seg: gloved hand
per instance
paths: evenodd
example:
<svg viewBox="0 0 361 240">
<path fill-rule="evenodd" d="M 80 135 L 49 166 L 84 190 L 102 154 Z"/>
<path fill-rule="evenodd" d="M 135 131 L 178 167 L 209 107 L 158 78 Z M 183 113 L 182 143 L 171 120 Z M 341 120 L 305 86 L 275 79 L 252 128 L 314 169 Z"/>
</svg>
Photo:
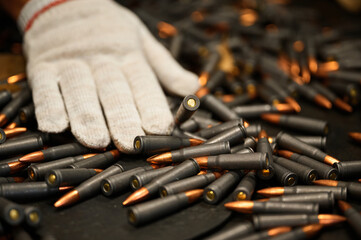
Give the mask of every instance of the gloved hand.
<svg viewBox="0 0 361 240">
<path fill-rule="evenodd" d="M 110 0 L 76 0 L 66 1 L 44 0 L 32 0 L 23 8 L 19 18 L 19 26 L 25 30 L 24 45 L 27 62 L 27 73 L 33 93 L 36 117 L 41 131 L 56 133 L 63 132 L 70 125 L 73 135 L 84 145 L 93 148 L 102 148 L 108 146 L 111 137 L 117 148 L 124 152 L 133 152 L 133 138 L 138 135 L 153 134 L 169 134 L 173 127 L 173 119 L 161 88 L 158 82 L 157 77 L 164 88 L 171 93 L 184 96 L 195 92 L 199 87 L 196 75 L 183 69 L 171 56 L 169 52 L 157 41 L 133 13 Z"/>
</svg>

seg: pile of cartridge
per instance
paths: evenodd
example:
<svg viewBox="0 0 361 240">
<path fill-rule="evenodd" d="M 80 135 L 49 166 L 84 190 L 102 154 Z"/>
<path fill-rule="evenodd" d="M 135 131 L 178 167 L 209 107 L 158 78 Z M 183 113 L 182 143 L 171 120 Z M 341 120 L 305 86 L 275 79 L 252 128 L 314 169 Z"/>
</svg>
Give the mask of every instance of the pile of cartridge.
<svg viewBox="0 0 361 240">
<path fill-rule="evenodd" d="M 137 136 L 134 140 L 134 148 L 138 156 L 145 160 L 140 165 L 122 161 L 123 156 L 114 146 L 99 150 L 89 149 L 76 142 L 69 132 L 58 134 L 48 134 L 37 131 L 31 94 L 24 72 L 1 81 L 0 104 L 0 236 L 16 239 L 38 239 L 53 233 L 43 232 L 41 211 L 30 202 L 46 199 L 57 199 L 53 204 L 59 211 L 101 194 L 112 198 L 128 193 L 122 205 L 128 211 L 126 217 L 131 225 L 139 227 L 167 217 L 201 201 L 214 206 L 221 204 L 244 222 L 216 230 L 212 229 L 198 238 L 213 239 L 305 239 L 319 236 L 331 226 L 347 221 L 352 228 L 350 237 L 361 237 L 361 218 L 359 202 L 361 198 L 361 159 L 338 159 L 328 153 L 327 135 L 334 130 L 322 116 L 324 111 L 334 111 L 336 115 L 349 115 L 359 108 L 361 75 L 361 30 L 357 21 L 337 29 L 328 15 L 323 15 L 308 4 L 283 0 L 246 0 L 234 1 L 199 0 L 195 1 L 130 1 L 130 7 L 140 17 L 155 36 L 183 66 L 198 74 L 201 87 L 195 94 L 181 98 L 170 95 L 166 97 L 174 117 L 175 128 L 170 136 Z M 303 109 L 306 105 L 319 111 L 320 116 L 303 114 Z M 350 141 L 361 142 L 361 132 L 349 132 Z"/>
</svg>

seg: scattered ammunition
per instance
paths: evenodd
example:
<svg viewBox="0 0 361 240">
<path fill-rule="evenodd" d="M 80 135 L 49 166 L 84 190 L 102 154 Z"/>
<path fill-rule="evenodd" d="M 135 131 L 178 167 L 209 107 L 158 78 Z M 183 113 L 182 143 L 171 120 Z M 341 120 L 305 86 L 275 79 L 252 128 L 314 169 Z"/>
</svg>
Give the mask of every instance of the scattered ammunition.
<svg viewBox="0 0 361 240">
<path fill-rule="evenodd" d="M 62 196 L 59 200 L 54 203 L 54 207 L 58 208 L 59 207 L 63 207 L 68 206 L 74 204 L 79 201 L 89 198 L 100 193 L 100 185 L 102 180 L 108 177 L 125 171 L 126 166 L 123 166 L 119 163 L 117 163 L 107 168 L 103 171 L 89 178 L 73 189 L 69 192 Z"/>
<path fill-rule="evenodd" d="M 139 167 L 117 174 L 113 175 L 109 177 L 103 179 L 101 183 L 101 187 L 102 193 L 106 196 L 110 196 L 115 195 L 123 191 L 128 188 L 129 188 L 129 182 L 130 177 L 139 173 L 153 169 L 151 166 L 147 166 L 143 167 Z"/>
<path fill-rule="evenodd" d="M 297 184 L 298 180 L 298 176 L 293 172 L 276 163 L 272 163 L 274 164 L 272 165 L 274 169 L 276 178 L 279 183 L 283 186 L 293 186 Z"/>
<path fill-rule="evenodd" d="M 246 93 L 247 94 L 237 95 L 239 96 L 229 95 L 224 95 L 222 98 L 222 100 L 227 107 L 232 108 L 241 105 L 243 105 L 250 102 L 255 98 Z"/>
<path fill-rule="evenodd" d="M 175 124 L 178 126 L 188 120 L 200 106 L 200 101 L 197 96 L 193 95 L 187 95 L 183 100 L 179 108 L 178 109 L 174 118 Z"/>
<path fill-rule="evenodd" d="M 3 129 L 4 133 L 5 133 L 6 139 L 7 139 L 17 136 L 22 133 L 26 132 L 27 130 L 27 128 L 23 127 L 15 127 L 17 128 L 7 129 Z"/>
<path fill-rule="evenodd" d="M 208 81 L 207 81 L 206 85 L 205 85 L 209 92 L 211 92 L 217 87 L 224 81 L 226 77 L 226 73 L 225 72 L 221 70 L 217 70 L 210 76 Z"/>
<path fill-rule="evenodd" d="M 259 104 L 259 105 L 239 106 L 235 107 L 232 109 L 239 117 L 246 118 L 253 118 L 261 116 L 262 114 L 271 113 L 280 113 L 278 112 L 284 113 L 293 112 L 293 108 L 288 104 L 279 104 L 275 105 L 265 104 Z"/>
<path fill-rule="evenodd" d="M 17 155 L 22 153 L 26 153 L 37 150 L 42 149 L 44 146 L 44 141 L 45 141 L 44 137 L 39 135 L 40 136 L 34 136 L 24 137 L 17 139 L 12 139 L 8 141 L 7 141 L 0 145 L 0 157 L 3 157 L 11 155 Z"/>
<path fill-rule="evenodd" d="M 258 86 L 257 89 L 258 96 L 263 100 L 269 104 L 274 105 L 276 105 L 280 103 L 281 101 L 281 99 L 279 95 L 274 93 L 269 89 L 263 86 Z M 237 105 L 241 105 L 243 104 L 239 104 Z M 294 108 L 293 109 L 296 111 Z"/>
<path fill-rule="evenodd" d="M 299 194 L 313 193 L 332 192 L 334 195 L 335 199 L 341 200 L 345 200 L 347 197 L 347 188 L 343 187 L 339 187 L 317 186 L 295 186 L 293 187 L 274 187 L 262 189 L 256 192 L 260 194 L 267 197 L 286 195 Z"/>
<path fill-rule="evenodd" d="M 308 157 L 299 154 L 284 150 L 280 150 L 279 149 L 278 154 L 282 156 L 298 163 L 309 167 L 316 170 L 320 178 L 336 180 L 338 176 L 338 172 L 337 169 Z"/>
<path fill-rule="evenodd" d="M 6 129 L 10 129 L 15 128 L 19 126 L 20 126 L 21 122 L 20 121 L 20 117 L 18 114 L 6 127 Z"/>
<path fill-rule="evenodd" d="M 238 115 L 232 110 L 230 109 L 223 103 L 212 95 L 211 94 L 207 94 L 200 99 L 203 107 L 204 107 L 213 113 L 220 119 L 223 121 L 228 121 L 236 119 L 239 119 Z"/>
<path fill-rule="evenodd" d="M 327 109 L 331 109 L 332 107 L 332 103 L 325 97 L 312 88 L 306 85 L 299 85 L 298 88 L 299 93 L 306 98 L 311 101 L 313 101 L 318 105 L 322 107 Z"/>
<path fill-rule="evenodd" d="M 169 151 L 185 147 L 194 146 L 195 146 L 199 145 L 203 143 L 203 141 L 196 139 L 189 139 L 171 136 L 137 136 L 134 140 L 134 148 L 136 152 L 136 153 L 151 154 L 152 154 Z"/>
<path fill-rule="evenodd" d="M 338 71 L 327 72 L 326 74 L 327 78 L 340 80 L 340 81 L 344 82 L 348 82 L 353 83 L 360 84 L 361 79 L 360 77 L 360 73 L 358 72 L 347 71 L 343 70 L 342 71 Z"/>
<path fill-rule="evenodd" d="M 158 218 L 162 217 L 182 209 L 201 198 L 203 194 L 203 189 L 195 189 L 182 193 L 178 193 L 178 194 L 156 199 L 148 202 L 139 204 L 135 206 L 129 208 L 127 214 L 129 222 L 133 225 L 137 226 Z"/>
<path fill-rule="evenodd" d="M 164 167 L 156 169 L 149 169 L 151 170 L 141 172 L 130 176 L 128 183 L 133 190 L 137 190 L 145 185 L 149 183 L 154 179 L 173 169 L 173 166 L 166 166 L 168 167 Z"/>
<path fill-rule="evenodd" d="M 322 229 L 323 225 L 319 224 L 312 224 L 297 228 L 296 228 L 291 231 L 278 235 L 272 238 L 272 239 L 279 240 L 302 240 L 306 239 L 311 238 L 315 235 Z"/>
<path fill-rule="evenodd" d="M 73 157 L 69 157 L 56 160 L 53 161 L 30 165 L 28 169 L 28 175 L 30 179 L 34 181 L 37 180 L 43 180 L 44 178 L 46 173 L 52 170 L 65 168 L 74 163 L 78 162 L 96 155 L 97 154 L 84 154 L 86 155 L 81 155 Z"/>
<path fill-rule="evenodd" d="M 256 233 L 250 235 L 243 238 L 241 239 L 244 240 L 260 240 L 267 239 L 271 237 L 277 236 L 281 234 L 286 233 L 291 231 L 291 227 L 277 227 L 275 228 L 274 228 Z"/>
<path fill-rule="evenodd" d="M 11 174 L 13 174 L 19 172 L 27 167 L 28 167 L 29 164 L 27 163 L 23 163 L 18 161 L 14 161 L 16 162 L 4 163 L 0 164 L 0 176 L 5 177 L 3 176 L 8 176 Z"/>
<path fill-rule="evenodd" d="M 247 154 L 223 154 L 215 156 L 201 157 L 195 159 L 198 163 L 200 167 L 211 169 L 217 168 L 230 170 L 231 169 L 236 170 L 247 169 L 251 170 L 256 169 L 268 169 L 269 165 L 269 159 L 267 153 L 249 153 Z"/>
<path fill-rule="evenodd" d="M 323 150 L 327 149 L 326 148 L 327 138 L 326 136 L 302 136 L 296 135 L 298 136 L 292 136 L 302 141 L 303 142 L 320 149 Z"/>
<path fill-rule="evenodd" d="M 177 181 L 169 183 L 164 185 L 159 188 L 159 193 L 161 197 L 165 197 L 169 195 L 173 195 L 178 193 L 187 191 L 193 189 L 202 188 L 206 186 L 221 176 L 221 174 L 217 172 L 213 172 L 215 173 L 209 173 L 195 176 L 187 178 Z"/>
<path fill-rule="evenodd" d="M 6 90 L 2 90 L 1 92 L 0 90 L 0 108 L 3 108 L 12 98 L 12 96 L 10 92 Z"/>
<path fill-rule="evenodd" d="M 228 129 L 224 131 L 209 139 L 205 142 L 205 144 L 209 144 L 219 142 L 230 142 L 228 143 L 232 146 L 239 143 L 243 141 L 246 136 L 246 131 L 243 125 L 239 124 L 239 125 Z"/>
<path fill-rule="evenodd" d="M 314 159 L 325 163 L 332 166 L 334 164 L 340 161 L 336 159 L 316 148 L 301 141 L 296 138 L 295 138 L 290 135 L 283 132 L 281 132 L 277 135 L 276 140 L 280 147 L 300 154 L 305 155 Z M 341 171 L 338 168 L 339 172 Z"/>
<path fill-rule="evenodd" d="M 254 137 L 247 137 L 246 139 L 245 137 L 243 144 L 235 146 L 231 148 L 231 153 L 237 153 L 237 152 L 247 148 L 254 149 L 255 149 L 257 143 Z"/>
<path fill-rule="evenodd" d="M 45 179 L 46 182 L 49 187 L 72 186 L 75 186 L 89 178 L 97 174 L 103 170 L 95 169 L 85 169 L 80 168 L 78 169 L 62 169 L 52 170 L 46 174 Z"/>
<path fill-rule="evenodd" d="M 0 177 L 0 184 L 7 183 L 20 183 L 24 181 L 26 179 L 22 177 Z"/>
<path fill-rule="evenodd" d="M 24 209 L 25 221 L 26 225 L 34 228 L 37 227 L 39 227 L 42 219 L 42 215 L 40 209 L 36 207 L 32 206 L 26 206 Z"/>
<path fill-rule="evenodd" d="M 279 215 L 253 215 L 253 224 L 256 229 L 264 229 L 276 227 L 281 226 L 300 226 L 310 224 L 320 224 L 326 226 L 333 225 L 346 220 L 346 218 L 342 216 L 338 215 L 328 214 L 287 214 L 283 215 L 277 214 Z"/>
<path fill-rule="evenodd" d="M 357 234 L 360 238 L 361 236 L 361 214 L 349 204 L 347 202 L 338 200 L 338 203 L 339 207 L 342 211 L 346 217 L 348 222 L 353 229 Z"/>
<path fill-rule="evenodd" d="M 197 146 L 184 148 L 179 150 L 175 150 L 157 155 L 151 157 L 147 159 L 147 162 L 155 164 L 174 163 L 181 162 L 187 159 L 197 157 L 203 156 L 223 154 L 230 153 L 230 146 L 229 142 L 217 142 L 219 143 L 205 144 Z"/>
<path fill-rule="evenodd" d="M 328 133 L 328 124 L 326 121 L 310 118 L 298 116 L 274 114 L 263 114 L 262 119 L 266 121 L 277 125 L 295 130 L 302 132 L 306 132 L 314 134 L 325 135 L 329 134 Z"/>
<path fill-rule="evenodd" d="M 215 204 L 222 200 L 240 180 L 242 175 L 243 175 L 243 172 L 239 171 L 229 171 L 213 182 L 207 186 L 204 190 L 203 198 L 205 202 L 209 203 L 210 204 Z"/>
<path fill-rule="evenodd" d="M 339 187 L 343 187 L 347 188 L 347 193 L 349 198 L 360 199 L 361 199 L 361 183 L 353 182 L 348 182 L 331 180 L 321 179 L 316 181 L 313 183 L 317 185 L 330 186 Z"/>
<path fill-rule="evenodd" d="M 236 120 L 232 120 L 215 126 L 208 128 L 200 130 L 200 131 L 196 133 L 201 137 L 208 139 L 213 137 L 223 132 L 228 129 L 241 125 L 243 126 L 243 121 L 242 119 L 238 119 Z"/>
<path fill-rule="evenodd" d="M 261 125 L 258 122 L 257 124 L 253 124 L 247 127 L 246 128 L 246 132 L 248 137 L 258 137 L 258 136 L 262 129 Z"/>
<path fill-rule="evenodd" d="M 334 91 L 341 96 L 342 96 L 345 101 L 354 106 L 358 105 L 359 103 L 360 94 L 358 86 L 360 84 L 348 83 L 341 81 L 330 81 L 329 83 L 328 81 L 328 86 L 330 89 Z"/>
<path fill-rule="evenodd" d="M 319 210 L 318 204 L 312 203 L 301 203 L 279 202 L 274 202 L 268 201 L 264 202 L 254 201 L 236 201 L 234 202 L 230 202 L 223 204 L 226 208 L 234 211 L 249 214 L 253 213 L 278 214 L 288 214 L 292 213 L 297 214 L 317 214 Z"/>
<path fill-rule="evenodd" d="M 348 161 L 346 162 L 339 162 L 335 163 L 335 165 L 339 173 L 339 178 L 342 179 L 346 179 L 359 178 L 361 173 L 361 161 Z"/>
<path fill-rule="evenodd" d="M 20 199 L 21 201 L 28 200 L 41 199 L 59 193 L 64 190 L 65 190 L 69 189 L 65 187 L 57 188 L 49 188 L 47 184 L 44 182 L 24 182 L 20 183 L 5 183 L 0 185 L 0 196 L 4 197 L 8 199 L 19 201 Z"/>
<path fill-rule="evenodd" d="M 123 203 L 124 207 L 125 206 L 136 203 L 144 200 L 145 199 L 158 192 L 160 186 L 164 185 L 167 183 L 189 177 L 197 174 L 200 170 L 198 163 L 194 160 L 186 160 L 169 171 L 159 177 L 154 179 L 148 184 L 136 191 L 131 194 Z"/>
<path fill-rule="evenodd" d="M 21 206 L 6 199 L 2 197 L 0 197 L 0 217 L 1 221 L 12 226 L 14 226 L 18 225 L 22 222 L 24 218 L 24 214 L 23 210 Z"/>
<path fill-rule="evenodd" d="M 78 161 L 70 165 L 69 166 L 69 167 L 74 168 L 96 168 L 103 169 L 108 167 L 112 164 L 113 164 L 118 160 L 120 153 L 118 150 L 112 150 L 104 153 L 98 154 L 82 161 Z"/>
<path fill-rule="evenodd" d="M 282 196 L 269 198 L 267 201 L 276 202 L 284 202 L 303 203 L 315 203 L 319 205 L 320 210 L 329 210 L 333 208 L 334 206 L 335 201 L 334 196 L 332 192 L 319 192 L 315 193 L 308 193 L 302 194 L 288 195 L 284 195 Z"/>
<path fill-rule="evenodd" d="M 15 117 L 19 110 L 21 106 L 22 106 L 26 103 L 31 99 L 31 94 L 30 89 L 27 87 L 22 90 L 22 91 L 18 93 L 18 95 L 11 100 L 2 110 L 0 114 L 0 127 L 4 126 L 7 122 Z"/>
<path fill-rule="evenodd" d="M 31 153 L 28 154 L 20 158 L 19 159 L 20 162 L 33 163 L 40 162 L 44 162 L 53 160 L 67 157 L 82 154 L 89 153 L 90 151 L 91 150 L 78 143 L 68 143 L 70 144 L 66 144 L 48 148 L 47 149 Z"/>
<path fill-rule="evenodd" d="M 35 104 L 31 103 L 27 105 L 21 108 L 20 107 L 19 114 L 20 122 L 25 124 L 30 122 L 30 121 L 34 120 L 35 116 L 35 110 L 34 105 Z"/>
<path fill-rule="evenodd" d="M 205 86 L 208 81 L 210 74 L 216 66 L 220 58 L 220 56 L 218 52 L 216 51 L 212 51 L 212 53 L 208 59 L 207 63 L 203 67 L 203 69 L 199 77 L 199 81 L 201 86 Z"/>
<path fill-rule="evenodd" d="M 274 156 L 274 162 L 290 170 L 295 173 L 298 177 L 300 181 L 306 184 L 310 184 L 318 178 L 318 174 L 316 170 L 304 165 L 289 160 L 282 157 L 278 157 Z"/>
<path fill-rule="evenodd" d="M 203 238 L 206 240 L 228 240 L 237 238 L 242 237 L 250 233 L 254 232 L 254 228 L 252 223 L 247 221 L 244 221 L 232 227 L 218 232 L 210 236 Z"/>
</svg>

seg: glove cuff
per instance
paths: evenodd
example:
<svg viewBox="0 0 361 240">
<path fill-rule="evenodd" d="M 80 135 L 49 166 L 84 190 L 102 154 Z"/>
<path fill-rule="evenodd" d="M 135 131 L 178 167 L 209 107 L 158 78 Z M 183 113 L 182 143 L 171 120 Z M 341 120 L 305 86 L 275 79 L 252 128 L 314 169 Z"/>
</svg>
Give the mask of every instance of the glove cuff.
<svg viewBox="0 0 361 240">
<path fill-rule="evenodd" d="M 20 13 L 18 20 L 18 24 L 20 31 L 24 33 L 31 28 L 31 27 L 33 23 L 39 15 L 40 15 L 49 9 L 55 6 L 70 0 L 32 0 L 25 4 Z"/>
</svg>

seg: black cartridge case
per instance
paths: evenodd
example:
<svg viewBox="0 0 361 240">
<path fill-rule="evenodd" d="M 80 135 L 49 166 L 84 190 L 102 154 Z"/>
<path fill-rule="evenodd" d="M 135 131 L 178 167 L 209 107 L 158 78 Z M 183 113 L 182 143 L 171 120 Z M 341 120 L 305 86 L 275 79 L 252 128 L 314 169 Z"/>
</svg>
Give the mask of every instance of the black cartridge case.
<svg viewBox="0 0 361 240">
<path fill-rule="evenodd" d="M 267 153 L 250 153 L 246 154 L 223 154 L 215 156 L 208 156 L 206 161 L 202 160 L 202 158 L 198 161 L 201 167 L 214 168 L 226 169 L 228 170 L 233 169 L 237 170 L 244 169 L 251 169 L 249 170 L 258 169 L 268 169 L 269 165 L 269 159 Z"/>
<path fill-rule="evenodd" d="M 210 236 L 208 236 L 203 239 L 208 240 L 228 240 L 237 238 L 245 236 L 250 233 L 254 232 L 254 228 L 252 223 L 248 221 L 244 221 L 232 227 L 218 232 Z"/>
<path fill-rule="evenodd" d="M 13 200 L 28 200 L 39 199 L 54 195 L 60 192 L 59 188 L 49 188 L 47 184 L 44 182 L 24 182 L 22 183 L 5 183 L 0 185 L 0 196 Z"/>
<path fill-rule="evenodd" d="M 229 171 L 216 180 L 214 181 L 210 184 L 204 189 L 203 197 L 204 201 L 210 204 L 215 204 L 222 200 L 232 189 L 236 184 L 238 184 L 243 174 L 243 172 L 239 171 Z"/>
<path fill-rule="evenodd" d="M 322 150 L 325 150 L 327 142 L 327 137 L 325 136 L 300 136 L 296 135 L 298 136 L 292 136 L 306 143 Z"/>
<path fill-rule="evenodd" d="M 357 234 L 360 238 L 361 236 L 361 216 L 360 212 L 347 203 L 343 203 L 347 206 L 342 207 L 344 208 L 342 209 L 345 216 L 346 217 L 349 224 Z M 340 200 L 339 205 L 341 205 L 342 204 Z"/>
<path fill-rule="evenodd" d="M 327 86 L 338 94 L 342 96 L 347 98 L 349 103 L 352 105 L 356 105 L 359 103 L 360 99 L 359 100 L 360 95 L 360 91 L 358 87 L 359 85 L 359 83 L 355 84 L 356 83 L 349 83 L 342 81 L 330 81 Z"/>
<path fill-rule="evenodd" d="M 235 119 L 237 120 L 232 120 L 212 127 L 203 129 L 196 133 L 201 137 L 208 139 L 215 136 L 224 131 L 233 127 L 235 127 L 239 125 L 242 125 L 243 127 L 243 120 L 241 119 Z"/>
<path fill-rule="evenodd" d="M 175 115 L 174 120 L 176 125 L 178 126 L 188 120 L 200 106 L 200 101 L 197 96 L 193 95 L 187 95 L 183 100 Z"/>
<path fill-rule="evenodd" d="M 51 147 L 41 151 L 42 152 L 44 156 L 44 160 L 42 161 L 49 161 L 53 160 L 67 157 L 77 155 L 88 153 L 90 152 L 90 149 L 85 147 L 79 143 L 70 143 L 68 144 L 67 144 Z"/>
<path fill-rule="evenodd" d="M 206 144 L 214 143 L 219 142 L 226 142 L 228 141 L 231 146 L 232 146 L 241 142 L 246 136 L 246 131 L 243 125 L 239 124 L 238 126 L 232 127 L 226 130 L 207 140 L 205 143 Z"/>
<path fill-rule="evenodd" d="M 24 137 L 16 139 L 11 139 L 0 145 L 0 157 L 5 157 L 11 155 L 17 155 L 22 153 L 26 153 L 42 149 L 44 146 L 44 140 L 42 136 L 31 136 L 29 137 Z"/>
<path fill-rule="evenodd" d="M 149 135 L 147 136 L 137 136 L 134 140 L 134 148 L 136 152 L 137 153 L 150 154 L 154 154 L 156 153 L 169 151 L 193 145 L 191 139 L 183 138 L 172 136 L 153 136 Z"/>
<path fill-rule="evenodd" d="M 282 98 L 280 95 L 275 93 L 269 89 L 263 86 L 258 86 L 257 90 L 258 94 L 259 97 L 263 100 L 269 104 L 273 105 L 277 104 L 281 102 Z"/>
<path fill-rule="evenodd" d="M 243 86 L 242 82 L 235 79 L 236 78 L 230 77 L 232 78 L 227 78 L 225 82 L 224 80 L 224 87 L 229 90 L 232 94 L 239 95 L 243 93 Z M 250 98 L 252 98 L 251 95 Z M 248 93 L 247 95 L 249 95 Z"/>
<path fill-rule="evenodd" d="M 277 197 L 273 197 L 268 200 L 271 202 L 287 202 L 306 203 L 314 203 L 318 204 L 321 210 L 329 210 L 333 208 L 334 206 L 335 200 L 334 196 L 332 192 L 317 192 L 315 193 L 305 193 L 290 195 L 285 195 Z"/>
<path fill-rule="evenodd" d="M 283 132 L 281 132 L 277 135 L 276 140 L 280 147 L 287 149 L 300 154 L 308 156 L 321 162 L 325 162 L 328 155 L 320 150 L 312 146 L 305 143 L 290 135 Z"/>
<path fill-rule="evenodd" d="M 102 180 L 101 184 L 101 188 L 102 192 L 105 196 L 110 196 L 115 195 L 123 191 L 128 188 L 129 188 L 129 181 L 130 177 L 136 174 L 149 170 L 154 169 L 150 166 L 147 166 L 143 167 L 139 167 L 117 174 L 113 175 Z"/>
<path fill-rule="evenodd" d="M 343 187 L 339 187 L 319 186 L 295 186 L 293 187 L 284 187 L 284 195 L 300 194 L 311 193 L 331 192 L 334 194 L 334 198 L 338 200 L 345 200 L 347 197 L 347 188 Z"/>
<path fill-rule="evenodd" d="M 272 237 L 272 240 L 303 240 L 312 238 L 317 232 L 321 230 L 322 226 L 320 226 L 316 224 L 313 225 L 308 225 L 307 225 L 303 227 L 299 227 L 295 228 L 288 232 Z M 308 227 L 309 227 L 313 226 L 314 230 L 309 230 L 313 232 L 310 232 L 312 233 L 306 232 Z"/>
<path fill-rule="evenodd" d="M 1 119 L 2 117 L 0 125 L 1 126 L 5 125 L 8 121 L 13 119 L 17 114 L 20 107 L 29 102 L 31 98 L 31 93 L 30 89 L 27 87 L 22 90 L 5 106 L 0 113 Z"/>
<path fill-rule="evenodd" d="M 20 122 L 25 124 L 30 122 L 35 119 L 35 108 L 33 103 L 31 103 L 27 105 L 21 108 L 20 107 L 19 114 Z"/>
<path fill-rule="evenodd" d="M 360 178 L 361 174 L 361 161 L 344 161 L 346 162 L 341 162 L 335 163 L 335 167 L 336 166 L 339 173 L 339 178 L 341 179 L 345 179 Z"/>
<path fill-rule="evenodd" d="M 265 85 L 267 90 L 267 88 L 278 94 L 281 98 L 283 100 L 288 97 L 289 97 L 289 94 L 278 82 L 271 78 L 267 78 L 264 82 L 264 87 Z"/>
<path fill-rule="evenodd" d="M 248 94 L 241 94 L 243 95 L 235 96 L 232 100 L 232 101 L 225 102 L 224 104 L 230 108 L 236 107 L 237 106 L 246 104 L 252 101 L 253 99 L 253 97 Z M 223 101 L 227 100 L 225 99 L 225 97 Z"/>
<path fill-rule="evenodd" d="M 1 177 L 5 177 L 17 172 L 21 171 L 26 168 L 29 164 L 25 163 L 17 162 L 19 161 L 13 161 L 15 162 L 5 163 L 0 164 L 0 175 Z"/>
<path fill-rule="evenodd" d="M 267 138 L 263 137 L 261 138 L 259 138 L 257 144 L 256 148 L 256 152 L 263 153 L 267 153 L 269 160 L 269 165 L 272 165 L 273 163 L 273 151 Z"/>
<path fill-rule="evenodd" d="M 206 174 L 198 175 L 187 178 L 177 181 L 165 184 L 159 188 L 159 192 L 161 197 L 165 197 L 169 195 L 172 195 L 187 191 L 193 189 L 203 188 L 212 182 L 216 179 L 216 175 L 213 173 L 208 173 Z"/>
<path fill-rule="evenodd" d="M 21 177 L 0 177 L 0 184 L 7 183 L 14 183 L 21 182 L 25 179 Z"/>
<path fill-rule="evenodd" d="M 313 81 L 310 85 L 311 87 L 324 96 L 329 100 L 332 102 L 333 102 L 337 99 L 337 95 L 335 94 L 330 90 L 328 88 L 317 82 L 315 82 Z"/>
<path fill-rule="evenodd" d="M 246 127 L 246 132 L 248 137 L 258 137 L 259 134 L 262 129 L 261 124 L 257 123 L 255 124 L 251 124 L 250 126 Z"/>
<path fill-rule="evenodd" d="M 250 153 L 254 153 L 254 150 L 253 149 L 249 147 L 244 147 L 242 146 L 238 148 L 232 148 L 231 150 L 231 154 L 239 154 Z"/>
<path fill-rule="evenodd" d="M 279 124 L 277 125 L 295 130 L 303 132 L 306 132 L 318 135 L 327 135 L 328 133 L 328 123 L 325 121 L 312 118 L 305 117 L 292 115 L 281 115 L 279 120 Z"/>
<path fill-rule="evenodd" d="M 238 145 L 235 146 L 231 148 L 231 153 L 236 153 L 247 148 L 254 150 L 256 146 L 257 142 L 256 141 L 253 137 L 247 137 L 242 144 Z"/>
<path fill-rule="evenodd" d="M 127 213 L 129 222 L 133 225 L 137 226 L 156 219 L 170 214 L 184 208 L 192 203 L 202 196 L 203 190 L 199 189 L 195 189 L 197 190 L 193 190 L 183 193 L 179 193 L 175 195 L 171 195 L 163 198 L 160 198 L 143 203 L 138 204 L 135 206 L 129 208 Z M 188 195 L 192 192 L 195 192 L 196 197 L 195 195 L 190 196 Z"/>
<path fill-rule="evenodd" d="M 217 87 L 221 85 L 222 81 L 224 81 L 226 77 L 226 73 L 225 72 L 221 70 L 217 70 L 217 71 L 210 75 L 209 79 L 206 84 L 206 88 L 211 92 Z"/>
<path fill-rule="evenodd" d="M 319 211 L 319 207 L 317 203 L 312 203 L 278 202 L 267 201 L 263 202 L 257 201 L 238 201 L 234 202 L 226 203 L 225 206 L 229 209 L 239 212 L 245 213 L 278 214 L 317 214 Z"/>
<path fill-rule="evenodd" d="M 12 226 L 14 226 L 18 225 L 23 221 L 24 217 L 24 215 L 23 208 L 19 205 L 8 200 L 3 197 L 0 197 L 0 218 L 3 222 Z"/>
<path fill-rule="evenodd" d="M 296 162 L 309 167 L 316 170 L 318 174 L 321 179 L 329 179 L 336 180 L 338 176 L 338 172 L 337 169 L 330 166 L 322 163 L 306 156 L 301 155 L 296 153 L 293 153 L 290 157 L 289 159 Z"/>
<path fill-rule="evenodd" d="M 327 73 L 327 77 L 329 78 L 341 80 L 344 82 L 349 82 L 359 84 L 361 79 L 360 73 L 358 72 L 342 70 L 341 71 L 339 70 L 340 71 L 335 71 L 329 72 Z"/>
<path fill-rule="evenodd" d="M 10 92 L 6 90 L 2 90 L 1 92 L 0 90 L 0 108 L 3 108 L 12 98 L 12 96 Z"/>
<path fill-rule="evenodd" d="M 97 168 L 102 169 L 106 168 L 117 161 L 119 156 L 119 151 L 117 150 L 112 150 L 104 153 L 98 154 L 85 160 L 76 162 L 70 165 L 69 166 L 69 167 L 74 168 Z"/>
<path fill-rule="evenodd" d="M 254 172 L 250 172 L 245 175 L 235 189 L 232 194 L 232 199 L 236 201 L 246 200 L 250 200 L 254 191 L 256 184 L 256 176 Z"/>
<path fill-rule="evenodd" d="M 268 104 L 257 104 L 259 105 L 240 106 L 234 107 L 232 110 L 240 117 L 248 119 L 249 118 L 256 118 L 260 116 L 265 113 L 278 113 L 279 111 L 276 106 Z"/>
<path fill-rule="evenodd" d="M 276 163 L 272 163 L 274 164 L 272 165 L 274 169 L 276 178 L 279 183 L 283 186 L 292 186 L 296 185 L 298 181 L 298 177 L 295 173 L 288 169 Z"/>
<path fill-rule="evenodd" d="M 165 167 L 156 169 L 151 169 L 147 171 L 143 171 L 132 175 L 133 176 L 130 176 L 128 183 L 133 190 L 136 190 L 147 184 L 153 180 L 154 179 L 162 175 L 172 169 L 173 169 L 173 166 L 169 166 Z"/>
<path fill-rule="evenodd" d="M 337 181 L 337 187 L 343 187 L 347 188 L 347 193 L 349 198 L 357 199 L 361 199 L 361 183 L 355 182 L 349 182 L 341 181 Z"/>
<path fill-rule="evenodd" d="M 239 119 L 238 115 L 233 111 L 230 109 L 223 103 L 211 94 L 207 94 L 200 99 L 201 101 L 202 106 L 204 107 L 213 113 L 220 119 L 223 121 L 228 121 L 236 119 Z"/>
<path fill-rule="evenodd" d="M 52 170 L 47 173 L 45 177 L 45 180 L 48 186 L 50 187 L 71 186 L 75 186 L 87 179 L 97 174 L 98 172 L 97 170 L 91 169 L 80 168 L 78 169 L 60 169 Z"/>
<path fill-rule="evenodd" d="M 189 119 L 180 125 L 180 128 L 182 131 L 193 132 L 197 131 L 200 127 L 199 123 L 193 118 L 191 118 Z"/>
<path fill-rule="evenodd" d="M 273 215 L 253 215 L 253 222 L 255 229 L 266 229 L 281 226 L 298 226 L 316 223 L 319 223 L 318 215 L 316 214 L 289 214 L 281 215 L 279 214 L 275 215 L 271 214 Z"/>
<path fill-rule="evenodd" d="M 34 227 L 32 228 L 39 227 L 42 219 L 42 215 L 40 210 L 38 207 L 32 206 L 25 206 L 24 209 L 25 222 L 27 226 Z"/>
<path fill-rule="evenodd" d="M 290 170 L 295 173 L 299 178 L 300 181 L 306 184 L 312 184 L 312 182 L 318 178 L 318 175 L 316 170 L 304 165 L 289 160 L 281 157 L 278 157 L 274 156 L 274 162 Z"/>
<path fill-rule="evenodd" d="M 79 155 L 79 156 L 72 157 L 68 157 L 48 162 L 30 165 L 28 168 L 28 175 L 31 180 L 42 180 L 47 172 L 48 172 L 55 169 L 60 169 L 65 168 L 74 163 L 85 159 L 83 155 Z"/>
</svg>

